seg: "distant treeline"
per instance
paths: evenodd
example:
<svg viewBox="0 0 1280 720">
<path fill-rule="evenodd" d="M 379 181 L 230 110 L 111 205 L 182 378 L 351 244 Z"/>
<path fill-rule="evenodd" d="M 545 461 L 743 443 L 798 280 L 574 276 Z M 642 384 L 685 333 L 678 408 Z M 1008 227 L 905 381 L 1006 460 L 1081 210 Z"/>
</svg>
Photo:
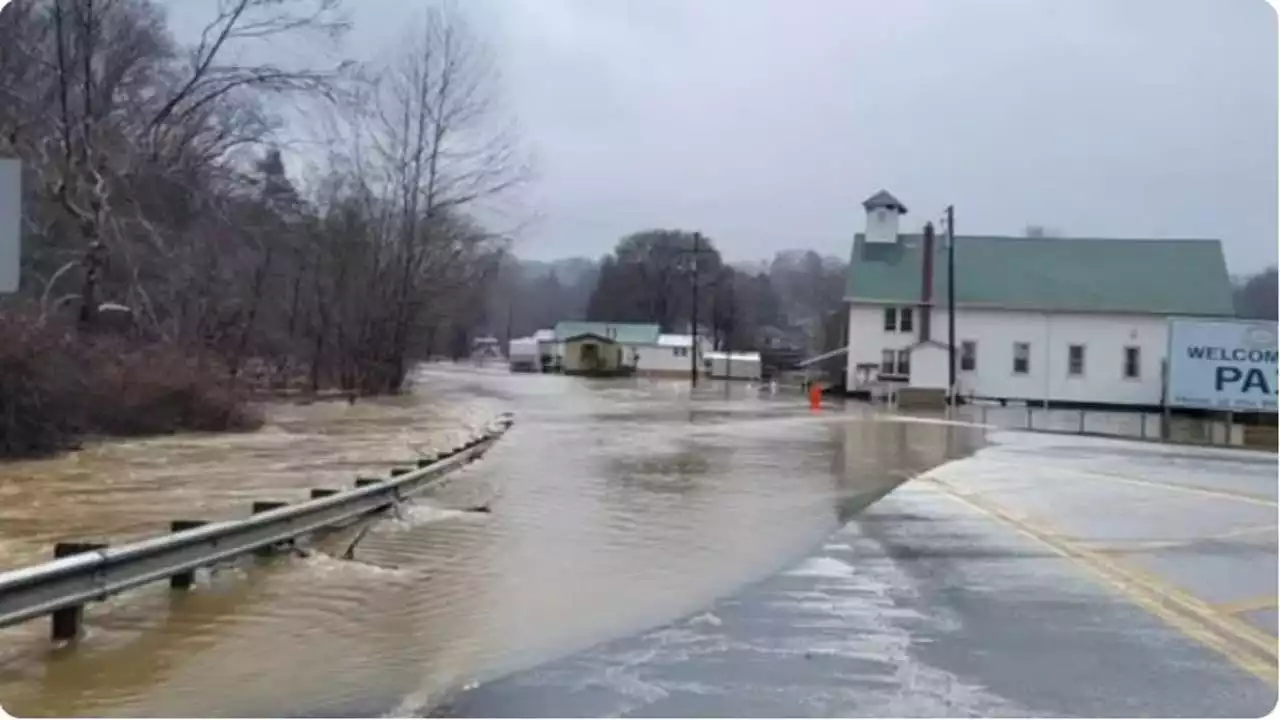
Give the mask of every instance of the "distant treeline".
<svg viewBox="0 0 1280 720">
<path fill-rule="evenodd" d="M 1236 312 L 1241 318 L 1277 320 L 1278 291 L 1277 286 L 1277 267 L 1272 266 L 1257 274 L 1236 280 L 1234 294 L 1234 304 Z"/>
<path fill-rule="evenodd" d="M 780 345 L 808 350 L 817 349 L 830 342 L 827 318 L 841 307 L 846 280 L 846 263 L 839 259 L 804 250 L 779 251 L 770 262 L 726 263 L 712 238 L 702 237 L 698 244 L 696 274 L 693 233 L 679 230 L 646 230 L 624 237 L 610 253 L 598 259 L 574 258 L 545 262 L 506 257 L 493 287 L 484 331 L 499 338 L 527 336 L 540 329 L 553 327 L 558 320 L 589 320 L 656 323 L 667 332 L 687 332 L 691 321 L 695 276 L 698 289 L 697 323 L 721 348 L 741 350 Z"/>
</svg>

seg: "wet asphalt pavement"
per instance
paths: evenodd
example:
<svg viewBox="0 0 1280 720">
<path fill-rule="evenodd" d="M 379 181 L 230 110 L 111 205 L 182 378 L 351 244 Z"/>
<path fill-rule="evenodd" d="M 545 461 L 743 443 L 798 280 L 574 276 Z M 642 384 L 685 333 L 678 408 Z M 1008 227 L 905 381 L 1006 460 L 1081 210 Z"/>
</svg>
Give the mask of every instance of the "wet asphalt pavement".
<svg viewBox="0 0 1280 720">
<path fill-rule="evenodd" d="M 902 485 L 835 533 L 809 558 L 677 622 L 472 689 L 436 711 L 436 715 L 490 717 L 569 716 L 1086 716 L 1259 717 L 1276 706 L 1276 456 L 1017 433 L 993 433 L 994 446 Z"/>
</svg>

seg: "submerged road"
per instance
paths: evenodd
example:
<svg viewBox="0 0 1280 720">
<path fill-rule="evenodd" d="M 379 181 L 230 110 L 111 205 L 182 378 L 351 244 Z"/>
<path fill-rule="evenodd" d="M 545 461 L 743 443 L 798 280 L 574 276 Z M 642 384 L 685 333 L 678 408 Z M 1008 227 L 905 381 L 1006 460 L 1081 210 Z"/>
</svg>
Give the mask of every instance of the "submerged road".
<svg viewBox="0 0 1280 720">
<path fill-rule="evenodd" d="M 155 532 L 176 517 L 226 517 L 245 513 L 250 500 L 303 498 L 307 488 L 348 482 L 359 472 L 385 469 L 502 410 L 516 413 L 518 424 L 491 452 L 435 495 L 377 523 L 348 562 L 323 549 L 308 559 L 275 558 L 201 576 L 194 592 L 173 597 L 162 585 L 88 607 L 88 635 L 79 648 L 49 648 L 43 622 L 0 631 L 0 705 L 20 716 L 1262 716 L 1276 704 L 1276 456 L 982 429 L 891 417 L 857 406 L 811 413 L 797 396 L 762 397 L 744 386 L 706 385 L 691 399 L 683 382 L 607 381 L 509 374 L 500 369 L 435 366 L 423 369 L 411 396 L 386 401 L 276 408 L 262 433 L 107 444 L 56 460 L 0 466 L 0 568 L 42 559 L 55 538 L 118 540 Z M 489 514 L 460 512 L 478 502 L 493 504 Z"/>
<path fill-rule="evenodd" d="M 364 716 L 426 714 L 466 687 L 498 680 L 689 615 L 804 558 L 831 533 L 905 479 L 976 449 L 982 433 L 968 428 L 877 421 L 857 414 L 811 413 L 798 397 L 763 398 L 745 386 L 705 383 L 691 399 L 685 382 L 607 381 L 507 373 L 504 368 L 424 367 L 410 396 L 390 400 L 274 408 L 266 429 L 247 435 L 185 436 L 101 445 L 59 459 L 0 466 L 0 568 L 46 559 L 55 539 L 99 539 L 114 542 L 164 531 L 171 519 L 243 517 L 251 500 L 301 500 L 309 488 L 349 484 L 357 474 L 385 470 L 449 439 L 444 436 L 503 411 L 515 412 L 517 425 L 482 461 L 466 468 L 442 491 L 375 525 L 348 562 L 328 547 L 306 559 L 280 557 L 201 575 L 193 592 L 173 596 L 162 583 L 86 609 L 87 636 L 78 648 L 49 648 L 46 622 L 0 630 L 0 706 L 19 716 Z M 491 502 L 491 514 L 460 512 L 480 502 Z"/>
<path fill-rule="evenodd" d="M 1276 706 L 1276 457 L 1271 455 L 1019 433 L 992 433 L 994 445 L 908 482 L 836 532 L 815 552 L 789 569 L 673 623 L 465 692 L 435 712 L 441 716 L 750 716 L 867 717 L 1071 716 L 1261 717 Z"/>
</svg>

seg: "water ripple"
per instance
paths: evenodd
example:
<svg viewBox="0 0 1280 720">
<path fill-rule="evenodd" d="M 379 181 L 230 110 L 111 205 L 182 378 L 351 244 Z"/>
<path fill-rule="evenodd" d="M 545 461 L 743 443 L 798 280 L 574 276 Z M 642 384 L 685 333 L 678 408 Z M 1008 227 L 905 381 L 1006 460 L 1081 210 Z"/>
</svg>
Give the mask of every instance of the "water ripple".
<svg viewBox="0 0 1280 720">
<path fill-rule="evenodd" d="M 0 704 L 23 716 L 239 716 L 374 715 L 427 706 L 462 686 L 529 666 L 692 612 L 801 556 L 841 522 L 903 479 L 971 446 L 962 427 L 881 422 L 856 412 L 811 414 L 799 397 L 761 398 L 744 387 L 707 386 L 691 401 L 684 383 L 583 381 L 559 376 L 511 375 L 501 370 L 433 366 L 422 370 L 411 395 L 387 400 L 272 407 L 268 429 L 245 435 L 173 437 L 102 445 L 50 461 L 17 463 L 0 468 L 0 568 L 45 559 L 54 540 L 80 538 L 124 539 L 161 532 L 172 519 L 235 517 L 255 499 L 301 500 L 310 487 L 338 487 L 456 441 L 500 411 L 515 411 L 518 424 L 482 460 L 456 473 L 427 498 L 403 505 L 395 516 L 377 522 L 355 547 L 353 560 L 339 560 L 353 533 L 316 543 L 307 557 L 251 558 L 200 576 L 194 591 L 172 596 L 162 584 L 88 608 L 89 638 L 73 652 L 49 652 L 43 621 L 0 631 Z"/>
</svg>

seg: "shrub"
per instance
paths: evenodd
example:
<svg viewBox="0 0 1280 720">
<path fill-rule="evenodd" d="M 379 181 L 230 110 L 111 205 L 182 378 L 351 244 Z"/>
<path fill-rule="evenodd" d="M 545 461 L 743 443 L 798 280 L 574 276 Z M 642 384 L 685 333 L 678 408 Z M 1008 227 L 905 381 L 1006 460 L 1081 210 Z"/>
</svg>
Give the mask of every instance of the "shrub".
<svg viewBox="0 0 1280 720">
<path fill-rule="evenodd" d="M 38 324 L 28 315 L 0 315 L 0 456 L 32 456 L 56 452 L 73 445 L 84 435 L 138 436 L 184 431 L 224 431 L 253 429 L 261 422 L 250 410 L 243 395 L 232 390 L 225 369 L 215 364 L 201 364 L 177 347 L 160 343 L 147 343 L 113 335 L 85 336 L 63 323 Z"/>
<path fill-rule="evenodd" d="M 71 351 L 73 341 L 55 329 L 38 327 L 29 317 L 0 317 L 0 456 L 28 456 L 57 451 L 70 445 L 82 429 L 81 405 L 76 402 L 76 391 L 81 379 Z"/>
</svg>

